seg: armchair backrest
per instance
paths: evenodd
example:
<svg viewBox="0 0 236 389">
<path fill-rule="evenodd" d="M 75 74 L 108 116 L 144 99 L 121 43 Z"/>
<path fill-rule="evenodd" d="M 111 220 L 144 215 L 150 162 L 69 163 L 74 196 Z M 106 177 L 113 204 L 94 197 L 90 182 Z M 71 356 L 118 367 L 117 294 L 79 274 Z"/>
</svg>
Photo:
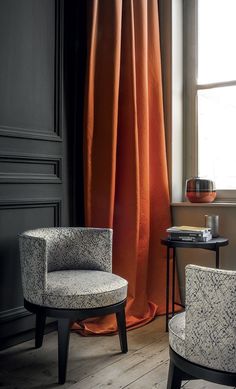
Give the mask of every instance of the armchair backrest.
<svg viewBox="0 0 236 389">
<path fill-rule="evenodd" d="M 112 229 L 71 227 L 62 227 L 60 228 L 45 228 L 28 231 L 21 235 L 20 239 L 24 239 L 24 237 L 35 239 L 42 239 L 45 241 L 46 249 L 47 272 L 59 270 L 80 269 L 88 269 L 108 271 L 112 270 Z"/>
<path fill-rule="evenodd" d="M 236 372 L 236 275 L 236 271 L 232 271 L 208 268 L 192 265 L 186 266 L 186 327 L 185 331 L 186 341 L 186 357 L 193 362 L 199 364 L 208 366 L 214 369 Z"/>
</svg>

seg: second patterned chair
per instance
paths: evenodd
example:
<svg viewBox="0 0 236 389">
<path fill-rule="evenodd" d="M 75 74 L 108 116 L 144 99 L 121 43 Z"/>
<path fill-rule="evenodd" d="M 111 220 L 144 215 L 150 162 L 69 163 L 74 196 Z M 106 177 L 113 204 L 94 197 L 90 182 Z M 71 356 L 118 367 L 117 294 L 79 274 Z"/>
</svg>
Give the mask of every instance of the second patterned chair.
<svg viewBox="0 0 236 389">
<path fill-rule="evenodd" d="M 208 268 L 192 265 L 186 266 L 186 312 L 177 315 L 172 318 L 169 323 L 170 361 L 168 384 L 167 389 L 180 389 L 182 380 L 202 379 L 216 383 L 236 387 L 236 315 L 236 271 L 232 271 Z"/>
</svg>

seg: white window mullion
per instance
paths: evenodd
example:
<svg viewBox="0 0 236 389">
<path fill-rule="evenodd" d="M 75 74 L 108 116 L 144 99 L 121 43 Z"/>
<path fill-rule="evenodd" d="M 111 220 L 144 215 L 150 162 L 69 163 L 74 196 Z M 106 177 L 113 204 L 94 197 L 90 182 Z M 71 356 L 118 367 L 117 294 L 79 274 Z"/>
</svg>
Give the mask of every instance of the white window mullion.
<svg viewBox="0 0 236 389">
<path fill-rule="evenodd" d="M 196 89 L 197 73 L 197 0 L 184 0 L 183 4 L 184 24 L 183 28 L 184 44 L 184 62 L 183 66 L 184 80 L 184 176 L 185 180 L 190 177 L 197 175 L 198 159 L 198 147 L 197 124 L 197 93 Z"/>
</svg>

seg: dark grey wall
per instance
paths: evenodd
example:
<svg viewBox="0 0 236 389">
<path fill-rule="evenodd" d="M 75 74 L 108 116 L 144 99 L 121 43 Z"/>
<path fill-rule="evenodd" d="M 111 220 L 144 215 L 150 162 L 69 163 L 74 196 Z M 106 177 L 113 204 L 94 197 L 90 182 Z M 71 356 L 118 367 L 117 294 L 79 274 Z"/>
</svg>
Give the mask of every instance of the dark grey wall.
<svg viewBox="0 0 236 389">
<path fill-rule="evenodd" d="M 17 336 L 22 340 L 22 333 L 34 328 L 34 318 L 25 311 L 23 304 L 17 234 L 32 228 L 68 225 L 79 221 L 72 217 L 75 192 L 73 183 L 75 170 L 73 162 L 74 158 L 74 108 L 74 77 L 73 72 L 66 79 L 64 66 L 71 71 L 68 60 L 64 61 L 64 42 L 69 42 L 69 38 L 74 38 L 71 31 L 70 20 L 75 2 L 68 0 L 66 14 L 67 22 L 70 27 L 68 33 L 64 34 L 64 5 L 62 0 L 0 0 L 0 45 L 1 49 L 0 72 L 0 348 L 12 343 L 12 338 Z M 72 63 L 74 59 L 74 40 L 66 46 L 67 56 Z M 81 151 L 78 146 L 77 150 L 81 162 Z M 81 182 L 78 170 L 77 182 Z M 77 209 L 82 207 L 81 201 Z M 81 129 L 77 128 L 79 134 Z"/>
<path fill-rule="evenodd" d="M 219 215 L 219 234 L 229 239 L 229 245 L 225 247 L 220 247 L 220 267 L 224 269 L 236 270 L 236 263 L 235 259 L 236 247 L 235 231 L 236 209 L 235 204 L 220 204 L 214 203 L 206 204 L 180 203 L 172 206 L 173 218 L 173 225 L 182 225 L 203 226 L 205 222 L 204 215 L 212 215 L 214 214 Z M 215 253 L 207 250 L 197 249 L 177 249 L 177 263 L 180 288 L 183 301 L 185 297 L 185 268 L 187 264 L 197 264 L 201 266 L 215 267 Z"/>
</svg>

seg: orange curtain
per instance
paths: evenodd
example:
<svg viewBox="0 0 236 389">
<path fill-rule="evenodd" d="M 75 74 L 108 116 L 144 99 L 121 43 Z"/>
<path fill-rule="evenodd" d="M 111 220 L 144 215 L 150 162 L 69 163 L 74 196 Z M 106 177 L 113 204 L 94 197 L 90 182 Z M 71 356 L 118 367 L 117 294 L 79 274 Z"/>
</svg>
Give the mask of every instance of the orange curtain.
<svg viewBox="0 0 236 389">
<path fill-rule="evenodd" d="M 161 75 L 161 67 L 157 0 L 89 0 L 87 4 L 88 8 L 88 56 L 85 107 L 84 149 L 85 203 L 86 226 L 113 228 L 113 272 L 128 280 L 129 286 L 127 309 L 127 327 L 135 327 L 146 323 L 165 311 L 165 270 L 166 266 L 165 251 L 160 244 L 160 238 L 165 235 L 165 230 L 171 223 L 166 158 Z M 111 315 L 105 318 L 84 323 L 84 333 L 107 333 L 116 331 L 115 317 Z"/>
</svg>

